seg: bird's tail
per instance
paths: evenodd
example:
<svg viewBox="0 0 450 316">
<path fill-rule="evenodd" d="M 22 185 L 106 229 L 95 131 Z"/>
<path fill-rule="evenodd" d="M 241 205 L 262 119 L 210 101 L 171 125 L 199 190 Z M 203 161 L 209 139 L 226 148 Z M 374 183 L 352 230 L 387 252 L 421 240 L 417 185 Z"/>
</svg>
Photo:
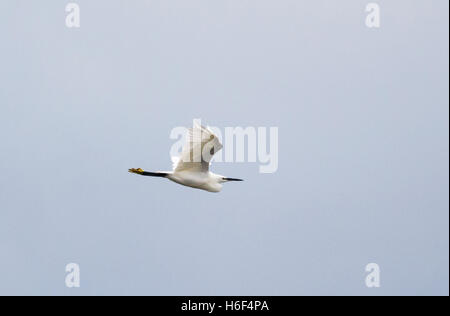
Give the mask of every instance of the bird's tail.
<svg viewBox="0 0 450 316">
<path fill-rule="evenodd" d="M 168 173 L 166 172 L 151 172 L 145 171 L 140 168 L 134 169 L 136 168 L 132 168 L 128 170 L 131 173 L 133 173 L 145 176 L 162 177 L 167 177 Z"/>
</svg>

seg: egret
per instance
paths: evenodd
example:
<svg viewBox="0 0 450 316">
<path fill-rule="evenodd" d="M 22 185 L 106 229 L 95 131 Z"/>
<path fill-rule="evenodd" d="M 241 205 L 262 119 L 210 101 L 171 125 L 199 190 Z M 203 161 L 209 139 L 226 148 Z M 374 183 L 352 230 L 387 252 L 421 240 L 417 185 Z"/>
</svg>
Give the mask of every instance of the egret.
<svg viewBox="0 0 450 316">
<path fill-rule="evenodd" d="M 173 171 L 157 172 L 149 172 L 139 168 L 132 168 L 128 170 L 129 172 L 145 176 L 159 177 L 166 178 L 176 183 L 190 187 L 213 192 L 219 192 L 222 188 L 222 183 L 233 181 L 244 181 L 241 179 L 231 178 L 210 172 L 209 168 L 212 157 L 216 153 L 223 147 L 218 138 L 210 128 L 197 124 L 192 128 L 188 129 L 188 133 L 186 138 L 186 142 L 182 149 L 180 157 L 172 157 L 173 167 Z"/>
</svg>

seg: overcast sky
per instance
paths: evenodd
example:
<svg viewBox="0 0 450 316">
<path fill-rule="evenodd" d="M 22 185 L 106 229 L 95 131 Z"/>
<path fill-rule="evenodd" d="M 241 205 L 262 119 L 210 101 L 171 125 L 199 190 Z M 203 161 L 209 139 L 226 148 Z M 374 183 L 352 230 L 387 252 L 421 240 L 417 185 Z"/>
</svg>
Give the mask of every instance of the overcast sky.
<svg viewBox="0 0 450 316">
<path fill-rule="evenodd" d="M 65 295 L 127 294 L 150 295 L 334 295 L 449 294 L 449 31 L 448 1 L 378 1 L 381 8 L 381 28 L 365 27 L 367 1 L 225 0 L 120 1 L 116 0 L 79 1 L 81 28 L 66 28 L 65 1 L 0 1 L 0 294 Z M 246 181 L 225 184 L 222 192 L 216 194 L 180 186 L 164 179 L 129 175 L 127 168 L 140 167 L 150 171 L 170 169 L 169 149 L 175 141 L 168 138 L 173 127 L 191 125 L 194 118 L 201 118 L 204 123 L 221 128 L 238 126 L 279 127 L 279 163 L 277 173 L 260 174 L 258 163 L 216 163 L 212 171 Z M 65 266 L 72 261 L 81 267 L 81 288 L 65 288 Z M 365 266 L 372 261 L 381 267 L 381 288 L 367 288 Z"/>
</svg>

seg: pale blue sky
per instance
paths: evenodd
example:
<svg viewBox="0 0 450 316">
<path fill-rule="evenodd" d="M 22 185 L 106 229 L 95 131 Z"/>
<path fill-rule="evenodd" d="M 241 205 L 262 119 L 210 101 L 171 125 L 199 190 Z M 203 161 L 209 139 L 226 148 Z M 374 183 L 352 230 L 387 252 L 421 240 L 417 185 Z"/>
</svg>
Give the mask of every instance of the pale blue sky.
<svg viewBox="0 0 450 316">
<path fill-rule="evenodd" d="M 85 295 L 105 294 L 176 295 L 265 295 L 350 294 L 363 295 L 426 294 L 449 295 L 449 82 L 448 1 L 378 1 L 381 7 L 381 29 L 369 29 L 364 25 L 366 1 L 229 0 L 120 1 L 116 0 L 76 1 L 81 7 L 81 29 L 68 29 L 65 25 L 65 1 L 28 1 L 8 0 L 0 2 L 0 254 L 0 294 Z M 213 126 L 279 126 L 279 169 L 275 174 L 260 174 L 254 163 L 222 163 L 213 166 L 215 172 L 245 179 L 245 183 L 227 183 L 219 195 L 191 189 L 164 180 L 127 174 L 130 167 L 158 170 L 170 168 L 171 128 L 191 124 L 193 117 Z M 81 264 L 81 289 L 65 288 L 65 265 L 71 261 Z M 381 289 L 366 289 L 364 267 L 371 261 L 381 266 Z"/>
</svg>

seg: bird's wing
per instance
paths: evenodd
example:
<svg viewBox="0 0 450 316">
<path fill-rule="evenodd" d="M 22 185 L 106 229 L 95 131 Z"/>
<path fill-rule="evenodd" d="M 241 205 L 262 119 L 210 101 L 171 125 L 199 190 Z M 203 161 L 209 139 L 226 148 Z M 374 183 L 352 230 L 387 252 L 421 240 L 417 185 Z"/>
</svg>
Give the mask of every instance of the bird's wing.
<svg viewBox="0 0 450 316">
<path fill-rule="evenodd" d="M 192 128 L 188 129 L 188 133 L 186 138 L 186 142 L 182 149 L 181 156 L 176 158 L 172 158 L 174 171 L 182 171 L 186 170 L 197 171 L 208 171 L 210 162 L 214 154 L 220 150 L 223 147 L 218 138 L 210 128 L 199 125 L 196 125 Z"/>
</svg>

